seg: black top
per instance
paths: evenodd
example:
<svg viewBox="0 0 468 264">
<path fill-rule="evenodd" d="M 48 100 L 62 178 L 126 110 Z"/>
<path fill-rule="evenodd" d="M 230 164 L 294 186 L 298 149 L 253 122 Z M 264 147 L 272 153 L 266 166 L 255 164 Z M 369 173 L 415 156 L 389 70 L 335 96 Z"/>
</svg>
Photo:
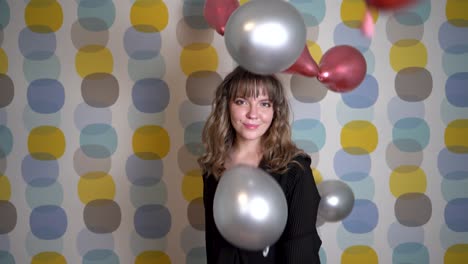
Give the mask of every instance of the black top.
<svg viewBox="0 0 468 264">
<path fill-rule="evenodd" d="M 272 174 L 284 191 L 288 206 L 288 218 L 284 231 L 279 239 L 274 245 L 270 246 L 269 251 L 266 257 L 263 256 L 262 251 L 249 251 L 237 248 L 224 239 L 217 228 L 214 221 L 213 210 L 213 201 L 218 181 L 212 176 L 203 175 L 204 189 L 205 223 L 206 230 L 205 234 L 206 244 L 207 264 L 316 264 L 320 263 L 319 255 L 318 253 L 322 242 L 316 230 L 316 222 L 318 206 L 320 201 L 320 197 L 310 168 L 311 160 L 309 156 L 299 156 L 293 159 L 302 165 L 302 168 L 295 163 L 290 163 L 288 172 L 284 174 Z M 260 164 L 260 168 L 266 168 Z"/>
</svg>

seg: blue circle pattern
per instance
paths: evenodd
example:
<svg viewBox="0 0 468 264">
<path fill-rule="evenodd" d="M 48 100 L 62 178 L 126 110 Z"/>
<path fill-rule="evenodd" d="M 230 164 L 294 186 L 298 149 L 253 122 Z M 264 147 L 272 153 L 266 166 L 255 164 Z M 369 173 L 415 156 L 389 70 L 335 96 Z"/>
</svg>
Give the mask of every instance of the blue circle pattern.
<svg viewBox="0 0 468 264">
<path fill-rule="evenodd" d="M 346 218 L 341 221 L 343 228 L 349 232 L 349 239 L 362 237 L 362 235 L 372 235 L 375 228 L 378 222 L 379 214 L 377 207 L 372 200 L 374 195 L 374 182 L 370 177 L 370 169 L 372 165 L 371 152 L 364 155 L 355 155 L 347 153 L 342 149 L 335 154 L 334 163 L 334 169 L 338 177 L 349 185 L 353 191 L 355 198 L 354 206 L 350 214 Z M 375 65 L 373 53 L 370 49 L 371 40 L 363 35 L 359 28 L 352 28 L 344 23 L 339 23 L 335 28 L 333 35 L 335 45 L 350 45 L 357 49 L 363 54 L 366 61 L 367 69 L 367 73 L 362 83 L 352 91 L 341 94 L 342 102 L 338 103 L 338 107 L 343 103 L 351 109 L 355 111 L 360 109 L 360 116 L 365 112 L 367 117 L 366 121 L 372 122 L 374 117 L 374 106 L 378 99 L 379 95 L 378 89 L 379 85 L 376 79 L 373 75 Z M 350 115 L 351 118 L 359 120 L 358 114 L 354 116 Z M 338 121 L 341 116 L 337 116 Z M 348 122 L 353 122 L 353 120 L 348 120 Z M 340 124 L 343 126 L 347 124 Z"/>
<path fill-rule="evenodd" d="M 129 181 L 133 184 L 137 186 L 151 186 L 155 185 L 159 183 L 163 175 L 163 163 L 160 159 L 154 160 L 144 160 L 135 155 L 133 155 L 128 158 L 126 165 L 126 173 Z"/>
<path fill-rule="evenodd" d="M 394 125 L 393 130 L 393 142 L 397 148 L 404 152 L 417 152 L 421 151 L 426 148 L 429 142 L 430 136 L 430 131 L 429 127 L 426 122 L 422 119 L 418 118 L 406 118 L 398 120 Z"/>
<path fill-rule="evenodd" d="M 457 70 L 466 70 L 466 64 L 463 63 L 468 47 L 466 28 L 456 27 L 449 23 L 444 23 L 439 31 L 439 42 L 444 51 L 444 69 L 449 75 L 445 86 L 447 99 L 453 108 L 467 107 L 466 92 L 462 87 L 466 87 L 467 71 L 457 72 Z M 30 31 L 26 28 L 20 33 L 19 46 L 25 62 L 43 62 L 55 56 L 56 42 L 54 33 L 38 34 Z M 79 10 L 82 25 L 89 30 L 98 31 L 109 28 L 115 20 L 115 8 L 112 1 L 79 1 Z M 23 178 L 30 187 L 43 187 L 52 186 L 56 181 L 59 169 L 57 163 L 46 161 L 32 161 L 30 156 L 26 156 L 22 165 Z M 466 158 L 466 154 L 453 153 L 444 148 L 439 154 L 438 167 L 443 177 L 442 186 L 456 186 L 467 177 Z M 50 217 L 58 217 L 61 221 L 60 227 L 30 227 L 42 239 L 62 236 L 66 229 L 66 214 L 61 207 L 53 205 L 35 207 L 30 217 L 39 223 Z M 359 182 L 366 179 L 371 161 L 367 154 L 366 160 L 353 159 L 355 157 L 341 157 L 338 152 L 335 157 L 335 169 L 342 180 L 350 182 Z M 459 213 L 466 212 L 468 200 L 446 196 L 445 220 L 448 227 L 454 232 L 466 232 L 467 216 Z M 428 263 L 427 248 L 421 243 L 401 243 L 393 249 L 393 262 Z M 371 108 L 378 98 L 377 88 L 370 85 L 361 92 L 361 87 L 355 90 L 356 95 L 346 94 L 341 97 L 350 108 Z M 423 128 L 410 130 L 400 118 L 394 122 L 397 137 L 416 141 L 415 147 L 402 150 L 422 151 L 427 144 L 424 140 L 420 143 L 415 139 L 419 132 L 428 137 Z M 29 100 L 30 108 L 43 115 L 62 109 L 63 103 L 58 91 L 51 86 L 52 100 L 40 103 Z M 207 28 L 200 11 L 204 1 L 200 0 L 184 1 L 184 15 L 186 20 L 196 17 L 196 22 L 188 23 L 194 28 Z M 133 185 L 153 185 L 160 179 L 148 179 L 146 171 L 136 169 L 139 162 L 129 157 L 127 175 Z M 89 250 L 84 254 L 83 263 L 119 263 L 118 258 L 112 250 Z M 125 47 L 131 59 L 129 63 L 137 63 L 140 59 L 142 65 L 149 57 L 160 56 L 153 46 L 141 46 L 140 50 L 133 47 Z M 335 43 L 351 43 L 363 50 L 369 49 L 364 38 L 356 41 L 357 30 L 343 29 L 350 36 L 347 40 L 342 34 L 335 34 Z M 347 228 L 355 233 L 372 231 L 372 221 L 362 224 L 353 224 L 351 220 L 354 216 L 354 222 L 363 222 L 353 213 L 345 221 Z M 30 84 L 37 80 L 46 79 L 55 80 L 58 84 L 59 72 L 51 74 L 39 73 L 33 74 L 38 70 L 29 70 L 23 65 L 26 79 Z M 322 22 L 325 12 L 325 1 L 320 1 L 322 8 L 313 11 L 310 20 L 305 16 L 308 26 L 314 26 Z M 378 212 L 372 209 L 370 198 L 356 200 L 359 214 L 374 214 L 378 219 Z M 0 0 L 0 29 L 5 28 L 8 24 L 10 15 L 7 1 Z M 193 248 L 188 254 L 187 263 L 196 263 L 196 259 L 204 260 L 204 248 Z M 417 14 L 425 22 L 430 14 L 430 5 L 423 5 L 411 12 Z M 0 263 L 15 263 L 12 255 L 5 251 L 0 251 Z M 398 14 L 397 18 L 401 24 L 412 25 L 417 21 L 404 14 Z M 337 169 L 336 162 L 343 162 L 347 159 L 358 162 L 347 168 Z M 11 148 L 8 138 L 2 136 L 0 144 L 3 152 Z M 142 165 L 162 171 L 162 164 L 148 164 Z M 418 122 L 426 124 L 421 116 L 407 117 Z M 308 4 L 298 0 L 291 0 L 292 4 L 299 6 Z M 101 12 L 105 6 L 113 8 L 114 12 Z M 135 107 L 148 112 L 155 111 L 142 107 L 144 103 Z M 148 43 L 157 43 L 152 35 L 147 38 Z M 197 8 L 186 10 L 186 6 L 195 3 Z M 363 95 L 368 97 L 365 102 L 355 99 Z M 321 249 L 322 264 L 326 262 L 326 256 Z M 88 23 L 97 17 L 102 23 Z M 39 175 L 33 175 L 34 168 L 39 170 Z M 133 77 L 135 82 L 145 78 Z M 458 54 L 461 60 L 452 60 Z M 367 75 L 365 82 L 374 77 Z M 456 187 L 448 187 L 446 193 L 450 190 Z M 166 66 L 159 64 L 158 69 Z M 352 188 L 356 193 L 359 188 Z M 33 47 L 30 43 L 38 44 Z M 144 230 L 140 226 L 137 230 Z M 94 8 L 93 13 L 89 10 Z M 462 63 L 462 68 L 458 63 Z"/>
<path fill-rule="evenodd" d="M 60 82 L 56 80 L 52 79 L 39 79 L 31 82 L 28 88 L 27 95 L 28 102 L 31 108 L 35 111 L 39 113 L 48 114 L 54 113 L 58 111 L 63 107 L 65 98 L 65 93 L 64 88 Z"/>
<path fill-rule="evenodd" d="M 61 207 L 52 205 L 47 205 L 43 206 L 40 206 L 33 209 L 30 216 L 30 221 L 31 231 L 36 237 L 40 239 L 47 240 L 57 239 L 63 236 L 66 231 L 68 224 L 67 220 L 67 216 L 65 212 Z"/>
<path fill-rule="evenodd" d="M 119 264 L 120 262 L 119 258 L 112 250 L 104 249 L 94 249 L 96 250 L 91 250 L 86 253 L 83 257 L 83 259 L 82 264 Z"/>
<path fill-rule="evenodd" d="M 151 59 L 157 57 L 160 53 L 161 46 L 162 44 L 162 40 L 160 32 L 151 32 L 153 33 L 139 31 L 134 28 L 130 28 L 125 32 L 124 39 L 124 46 L 128 56 L 136 60 L 146 60 Z"/>
<path fill-rule="evenodd" d="M 379 94 L 378 89 L 378 83 L 376 79 L 371 75 L 367 75 L 361 84 L 357 88 L 350 92 L 342 94 L 343 101 L 351 108 L 367 108 L 372 106 L 376 103 Z"/>
<path fill-rule="evenodd" d="M 183 9 L 182 7 L 184 19 L 188 26 L 194 29 L 206 29 L 210 28 L 204 17 L 203 13 L 205 2 L 205 0 L 185 0 L 183 4 Z"/>
<path fill-rule="evenodd" d="M 19 48 L 21 52 L 26 59 L 33 60 L 44 60 L 49 58 L 55 54 L 57 42 L 55 32 L 45 33 L 39 33 L 31 31 L 29 28 L 25 28 L 20 32 L 19 37 Z"/>
<path fill-rule="evenodd" d="M 168 86 L 164 80 L 158 79 L 143 79 L 136 82 L 132 90 L 132 96 L 133 102 L 136 108 L 140 111 L 144 113 L 157 113 L 163 111 L 168 106 L 170 98 L 170 94 Z"/>
<path fill-rule="evenodd" d="M 135 213 L 134 220 L 135 229 L 137 233 L 141 236 L 145 238 L 154 239 L 162 238 L 170 231 L 171 225 L 171 215 L 169 211 L 165 206 L 157 204 L 150 204 L 148 205 L 144 205 L 138 208 Z"/>
<path fill-rule="evenodd" d="M 2 30 L 9 24 L 10 18 L 10 9 L 7 1 L 5 0 L 0 0 L 0 30 Z M 0 44 L 1 46 L 1 42 Z"/>
<path fill-rule="evenodd" d="M 452 200 L 448 201 L 447 205 L 445 208 L 444 217 L 445 215 L 445 221 L 448 227 L 452 230 L 456 232 L 468 232 L 468 214 L 465 212 L 468 212 L 468 198 L 457 198 Z"/>
<path fill-rule="evenodd" d="M 201 141 L 204 123 L 204 121 L 199 121 L 201 122 L 194 122 L 190 124 L 185 128 L 184 139 L 184 145 L 187 147 L 188 151 L 194 155 L 198 156 L 204 153 L 204 149 L 203 145 Z"/>
<path fill-rule="evenodd" d="M 12 150 L 13 146 L 13 136 L 10 130 L 7 126 L 1 125 L 0 126 L 0 158 L 4 158 L 8 155 L 9 155 Z"/>
<path fill-rule="evenodd" d="M 339 150 L 335 155 L 333 164 L 336 173 L 338 177 L 345 181 L 361 181 L 368 177 L 370 172 L 371 166 L 371 160 L 370 155 L 353 155 L 348 153 L 343 150 Z"/>
<path fill-rule="evenodd" d="M 107 30 L 114 24 L 115 18 L 116 13 L 114 4 L 112 0 L 98 0 L 100 1 L 92 0 L 80 0 L 77 12 L 79 18 L 79 22 L 84 29 L 95 32 Z"/>
<path fill-rule="evenodd" d="M 373 231 L 377 225 L 379 216 L 378 209 L 374 202 L 370 200 L 360 199 L 356 199 L 352 210 L 350 214 L 342 222 L 345 229 L 352 233 L 359 234 L 369 233 Z"/>
<path fill-rule="evenodd" d="M 320 120 L 312 119 L 300 119 L 294 121 L 292 125 L 292 137 L 295 142 L 298 146 L 304 150 L 309 153 L 313 153 L 317 152 L 322 149 L 326 141 L 326 130 L 324 125 Z"/>
<path fill-rule="evenodd" d="M 139 30 L 139 27 L 154 26 L 141 24 L 129 28 L 124 32 L 123 45 L 128 57 L 127 69 L 129 78 L 134 81 L 131 92 L 132 104 L 130 108 L 128 118 L 130 127 L 135 130 L 143 126 L 155 126 L 154 120 L 160 120 L 168 106 L 171 98 L 170 86 L 164 80 L 166 69 L 165 58 L 161 55 L 162 41 L 162 30 L 152 31 Z M 157 241 L 164 240 L 172 225 L 172 218 L 170 210 L 165 205 L 167 198 L 167 189 L 163 179 L 164 163 L 162 159 L 141 159 L 133 154 L 127 158 L 125 170 L 128 181 L 132 184 L 130 188 L 131 192 L 131 200 L 135 210 L 133 221 L 135 232 L 131 240 L 141 241 L 141 243 L 131 245 L 134 254 L 138 255 L 147 250 L 145 243 L 152 243 L 152 250 L 165 250 Z M 207 27 L 206 23 L 202 25 L 203 19 L 193 17 L 192 22 Z M 205 1 L 200 1 L 197 5 L 203 7 Z M 141 4 L 142 2 L 132 1 L 133 4 Z M 161 121 L 156 124 L 162 126 Z M 159 4 L 165 4 L 162 0 Z M 182 12 L 188 12 L 185 8 Z"/>
<path fill-rule="evenodd" d="M 11 151 L 13 147 L 13 136 L 9 128 L 6 126 L 7 122 L 7 112 L 0 106 L 0 160 L 6 161 L 6 157 L 8 156 Z M 15 260 L 12 254 L 7 250 L 10 250 L 10 241 L 8 233 L 0 234 L 0 263 L 9 264 L 15 264 Z M 0 51 L 3 43 L 3 33 L 4 29 L 8 26 L 10 19 L 10 10 L 7 0 L 0 0 Z M 0 175 L 4 175 L 6 163 L 0 169 Z M 16 211 L 16 207 L 9 201 L 8 202 Z M 5 72 L 4 76 L 8 77 Z"/>
<path fill-rule="evenodd" d="M 28 155 L 23 159 L 21 167 L 22 175 L 24 180 L 29 186 L 36 187 L 46 187 L 51 185 L 55 183 L 59 175 L 59 164 L 57 160 L 49 160 L 43 161 L 37 160 L 30 155 Z"/>
<path fill-rule="evenodd" d="M 468 107 L 468 89 L 465 87 L 468 87 L 468 72 L 459 72 L 461 73 L 456 73 L 452 75 L 447 79 L 445 89 L 447 99 L 449 103 L 456 107 Z"/>
<path fill-rule="evenodd" d="M 120 206 L 112 200 L 102 200 L 95 198 L 84 205 L 83 213 L 85 226 L 76 241 L 83 264 L 112 264 L 121 262 L 113 250 L 114 239 L 112 232 L 120 225 Z M 108 107 L 103 107 L 97 108 L 87 103 L 93 103 L 85 100 L 75 108 L 74 118 L 75 124 L 80 133 L 79 144 L 79 149 L 89 160 L 110 160 L 112 155 L 117 151 L 118 145 L 118 138 L 117 133 L 112 124 L 112 110 Z M 79 0 L 76 11 L 78 24 L 86 34 L 102 34 L 107 35 L 115 21 L 116 15 L 116 9 L 113 0 Z M 96 223 L 93 217 L 99 217 L 99 215 L 86 214 L 92 212 L 94 207 L 99 207 L 103 211 L 119 217 L 119 220 L 113 219 L 112 227 L 103 229 L 97 228 L 100 223 Z M 95 43 L 93 39 L 89 38 L 84 40 L 84 45 L 104 45 L 101 43 Z M 93 237 L 94 243 L 86 241 L 85 237 Z M 97 173 L 107 173 L 110 171 L 97 171 Z M 82 79 L 82 88 L 87 79 Z M 87 165 L 79 163 L 77 166 L 82 167 Z M 113 181 L 112 175 L 107 174 L 111 179 Z M 89 74 L 100 73 L 98 72 L 93 72 Z M 78 160 L 77 162 L 87 162 Z"/>
<path fill-rule="evenodd" d="M 55 54 L 57 47 L 57 38 L 55 32 L 34 32 L 26 26 L 18 35 L 18 46 L 21 53 L 24 57 L 23 70 L 25 78 L 29 83 L 27 90 L 27 98 L 28 104 L 23 113 L 25 127 L 32 129 L 39 126 L 50 125 L 57 127 L 60 122 L 60 114 L 65 102 L 65 88 L 59 80 L 60 74 L 60 60 Z M 29 224 L 31 231 L 31 237 L 26 243 L 29 255 L 32 256 L 39 253 L 43 250 L 61 252 L 63 248 L 62 239 L 68 228 L 68 219 L 66 211 L 61 206 L 63 199 L 63 187 L 57 180 L 60 173 L 58 160 L 37 160 L 28 154 L 23 159 L 21 165 L 21 171 L 23 179 L 28 186 L 25 193 L 26 199 L 32 210 L 29 216 Z M 39 241 L 43 246 L 32 246 Z M 56 241 L 47 245 L 46 241 Z M 48 195 L 43 195 L 44 191 Z"/>
<path fill-rule="evenodd" d="M 423 244 L 417 243 L 401 243 L 395 248 L 393 252 L 392 263 L 409 263 L 428 264 L 430 263 L 429 258 L 429 253 L 427 248 Z"/>
<path fill-rule="evenodd" d="M 467 88 L 468 82 L 468 68 L 466 62 L 468 55 L 468 27 L 459 25 L 450 21 L 446 21 L 439 27 L 438 37 L 439 45 L 443 51 L 442 56 L 442 63 L 443 69 L 447 76 L 445 84 L 445 99 L 442 103 L 441 112 L 442 117 L 446 125 L 456 120 L 467 120 L 468 96 Z M 441 188 L 444 199 L 447 201 L 444 212 L 445 226 L 441 228 L 441 242 L 447 247 L 459 244 L 466 244 L 466 239 L 457 239 L 468 232 L 468 218 L 466 213 L 468 206 L 468 199 L 466 193 L 466 189 L 468 185 L 468 176 L 467 153 L 459 153 L 453 152 L 446 148 L 444 148 L 439 152 L 437 165 L 442 178 Z M 449 232 L 453 232 L 451 236 L 448 236 Z"/>
<path fill-rule="evenodd" d="M 113 127 L 109 125 L 105 124 L 91 124 L 82 129 L 80 136 L 80 144 L 81 148 L 86 155 L 93 158 L 107 158 L 111 156 L 116 150 L 118 141 L 117 137 L 117 133 Z"/>
<path fill-rule="evenodd" d="M 307 1 L 301 0 L 290 0 L 289 2 L 300 12 L 302 16 L 307 27 L 311 27 L 318 26 L 323 20 L 325 16 L 326 12 L 326 1 L 324 0 Z"/>
<path fill-rule="evenodd" d="M 13 255 L 12 255 L 7 251 L 0 250 L 0 263 L 5 264 L 14 264 L 16 263 L 14 259 Z"/>
<path fill-rule="evenodd" d="M 407 102 L 398 98 L 394 98 L 389 105 L 388 113 L 390 121 L 393 126 L 392 135 L 392 143 L 400 152 L 413 153 L 423 152 L 429 143 L 430 137 L 430 131 L 429 127 L 424 119 L 425 112 L 424 105 L 421 101 L 415 102 Z M 392 244 L 393 249 L 392 256 L 393 263 L 413 262 L 416 263 L 429 263 L 429 255 L 426 247 L 422 243 L 407 242 L 400 240 Z M 421 2 L 423 4 L 419 4 L 414 7 L 395 12 L 394 17 L 397 22 L 406 26 L 416 26 L 423 25 L 428 18 L 431 8 L 430 3 L 426 4 Z M 401 203 L 411 203 L 411 201 L 405 201 L 402 199 L 396 199 Z M 420 164 L 405 164 L 406 165 L 413 165 L 419 167 Z M 409 194 L 404 192 L 403 196 Z M 412 228 L 418 228 L 421 226 L 416 226 Z M 413 111 L 406 111 L 411 108 Z M 414 40 L 419 42 L 419 39 Z M 396 43 L 390 43 L 393 45 Z"/>
</svg>

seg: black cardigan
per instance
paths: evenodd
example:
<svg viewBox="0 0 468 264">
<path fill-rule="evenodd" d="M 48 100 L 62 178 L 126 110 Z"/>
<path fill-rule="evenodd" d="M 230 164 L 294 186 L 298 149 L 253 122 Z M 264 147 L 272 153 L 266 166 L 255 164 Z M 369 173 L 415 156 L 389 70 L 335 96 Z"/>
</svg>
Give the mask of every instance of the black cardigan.
<svg viewBox="0 0 468 264">
<path fill-rule="evenodd" d="M 316 230 L 316 222 L 318 206 L 320 201 L 320 197 L 310 168 L 311 160 L 307 154 L 306 156 L 299 156 L 294 159 L 302 165 L 302 168 L 295 163 L 290 163 L 288 172 L 284 174 L 272 174 L 284 191 L 288 205 L 288 219 L 284 232 L 276 243 L 270 247 L 268 254 L 265 258 L 261 251 L 248 251 L 235 247 L 225 240 L 220 233 L 215 224 L 213 214 L 213 201 L 218 181 L 212 176 L 203 175 L 204 190 L 205 222 L 205 232 L 206 244 L 207 264 L 316 264 L 320 263 L 319 255 L 318 253 L 322 242 Z M 266 168 L 261 165 L 259 167 L 263 169 Z"/>
</svg>

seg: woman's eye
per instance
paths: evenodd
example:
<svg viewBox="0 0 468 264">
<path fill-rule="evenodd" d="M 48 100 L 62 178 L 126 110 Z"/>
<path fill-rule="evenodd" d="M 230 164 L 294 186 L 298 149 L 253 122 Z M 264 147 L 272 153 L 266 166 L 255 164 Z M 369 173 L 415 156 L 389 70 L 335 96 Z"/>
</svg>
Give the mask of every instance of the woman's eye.
<svg viewBox="0 0 468 264">
<path fill-rule="evenodd" d="M 268 107 L 267 108 L 271 107 L 271 103 L 269 102 L 262 102 L 262 104 L 260 104 L 264 107 Z"/>
<path fill-rule="evenodd" d="M 235 104 L 240 105 L 244 104 L 245 102 L 245 100 L 240 99 L 236 99 L 234 102 Z"/>
</svg>

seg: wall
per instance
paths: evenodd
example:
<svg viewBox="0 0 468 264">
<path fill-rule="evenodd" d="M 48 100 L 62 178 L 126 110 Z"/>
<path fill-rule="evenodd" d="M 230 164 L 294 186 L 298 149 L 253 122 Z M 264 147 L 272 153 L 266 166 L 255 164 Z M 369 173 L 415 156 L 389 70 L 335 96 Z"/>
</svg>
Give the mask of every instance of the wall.
<svg viewBox="0 0 468 264">
<path fill-rule="evenodd" d="M 203 0 L 166 1 L 156 0 L 83 0 L 67 1 L 45 0 L 0 0 L 0 264 L 21 263 L 205 263 L 202 184 L 196 158 L 201 153 L 200 136 L 214 88 L 235 65 L 225 48 L 224 39 L 205 24 L 203 17 Z M 374 13 L 377 28 L 372 39 L 364 38 L 357 29 L 365 9 L 363 0 L 325 1 L 290 1 L 305 18 L 309 50 L 316 61 L 332 46 L 348 44 L 360 49 L 367 61 L 367 75 L 363 83 L 351 93 L 339 94 L 328 91 L 313 78 L 281 73 L 294 112 L 293 139 L 312 156 L 316 180 L 339 179 L 351 186 L 357 198 L 351 216 L 340 222 L 323 224 L 318 228 L 324 242 L 320 253 L 323 263 L 468 263 L 468 48 L 468 1 L 430 0 L 398 13 Z"/>
</svg>

